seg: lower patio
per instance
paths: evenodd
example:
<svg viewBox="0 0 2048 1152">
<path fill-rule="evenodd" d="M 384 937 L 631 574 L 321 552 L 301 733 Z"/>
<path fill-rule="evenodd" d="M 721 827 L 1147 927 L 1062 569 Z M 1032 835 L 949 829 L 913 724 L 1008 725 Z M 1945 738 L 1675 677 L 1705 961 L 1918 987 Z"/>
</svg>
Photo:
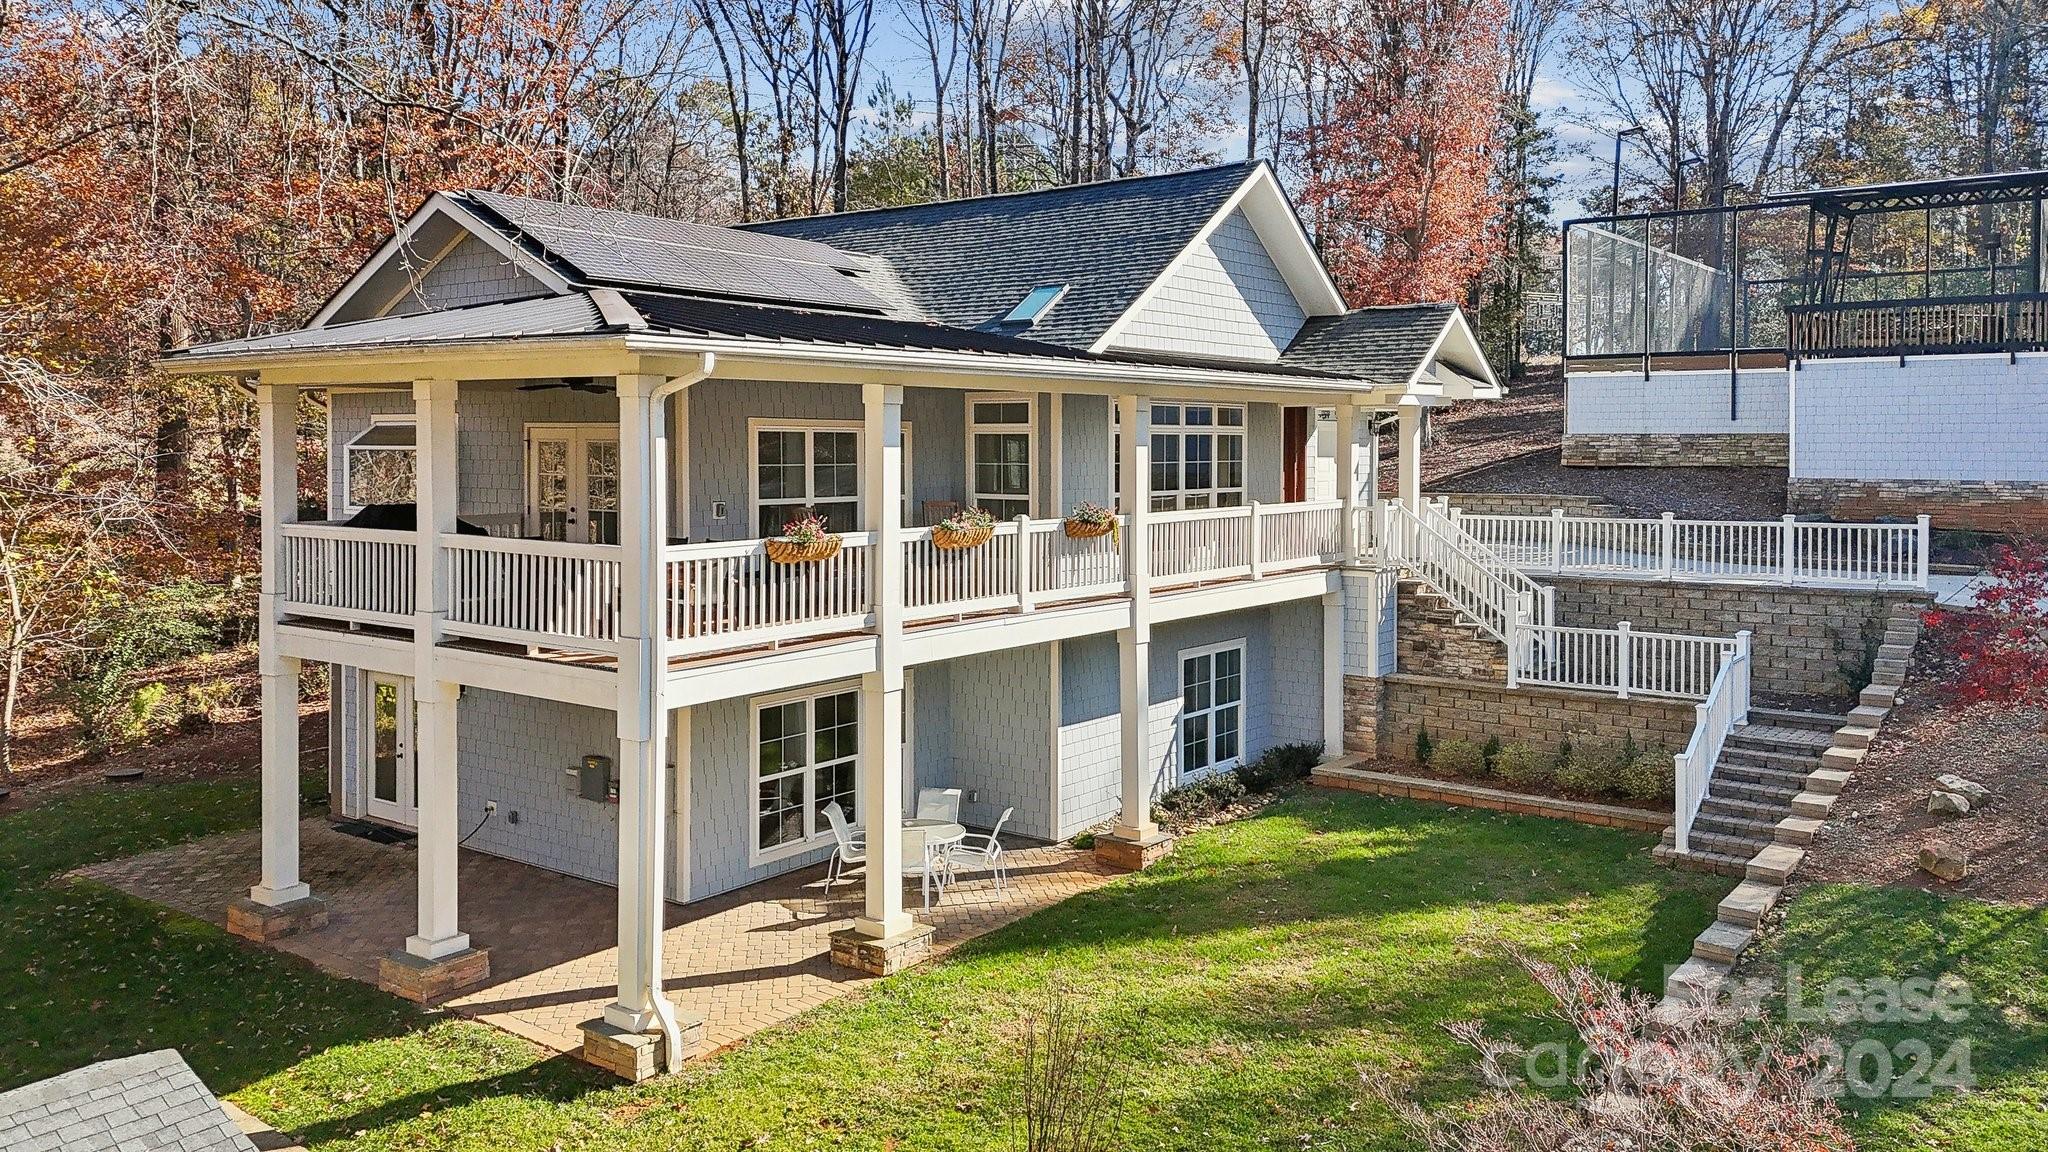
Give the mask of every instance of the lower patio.
<svg viewBox="0 0 2048 1152">
<path fill-rule="evenodd" d="M 829 933 L 850 926 L 862 903 L 862 878 L 840 882 L 827 897 L 820 866 L 666 911 L 664 983 L 678 1010 L 705 1018 L 705 1044 L 695 1055 L 713 1053 L 874 980 L 829 962 Z M 616 940 L 616 894 L 613 888 L 464 849 L 459 874 L 462 926 L 491 957 L 489 981 L 445 1003 L 446 1008 L 506 1030 L 560 1054 L 581 1047 L 580 1023 L 597 1016 L 616 991 L 616 947 L 591 945 Z M 416 870 L 411 843 L 380 843 L 340 830 L 317 816 L 301 822 L 301 876 L 330 909 L 326 926 L 276 941 L 273 945 L 335 975 L 376 984 L 380 957 L 401 946 L 416 924 Z M 914 915 L 936 928 L 935 954 L 1101 884 L 1116 876 L 1087 852 L 1060 845 L 1012 848 L 1004 893 L 980 871 L 964 871 L 928 913 L 919 909 L 917 892 L 905 894 Z M 78 869 L 75 874 L 216 925 L 224 924 L 228 902 L 244 894 L 259 869 L 260 834 L 252 828 Z"/>
</svg>

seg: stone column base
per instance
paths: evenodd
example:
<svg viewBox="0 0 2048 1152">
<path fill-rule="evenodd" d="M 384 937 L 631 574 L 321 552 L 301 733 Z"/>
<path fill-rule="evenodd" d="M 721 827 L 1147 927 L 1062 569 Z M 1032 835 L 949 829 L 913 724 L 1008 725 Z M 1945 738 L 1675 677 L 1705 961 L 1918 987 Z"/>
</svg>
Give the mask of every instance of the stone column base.
<svg viewBox="0 0 2048 1152">
<path fill-rule="evenodd" d="M 867 936 L 852 928 L 839 930 L 830 934 L 830 957 L 833 964 L 877 976 L 888 976 L 922 961 L 931 954 L 935 928 L 927 924 L 913 924 L 911 928 L 893 936 L 878 938 Z"/>
<path fill-rule="evenodd" d="M 434 960 L 425 959 L 400 949 L 380 959 L 378 985 L 380 989 L 421 1004 L 430 1004 L 487 980 L 490 972 L 488 950 L 474 947 Z"/>
<path fill-rule="evenodd" d="M 1175 837 L 1163 831 L 1156 830 L 1141 840 L 1113 835 L 1098 835 L 1094 842 L 1094 852 L 1097 860 L 1108 866 L 1128 871 L 1141 871 L 1166 856 L 1173 847 Z"/>
<path fill-rule="evenodd" d="M 309 896 L 281 905 L 264 905 L 248 897 L 237 898 L 227 906 L 226 928 L 230 934 L 250 940 L 265 943 L 298 933 L 316 930 L 327 924 L 329 914 L 326 902 L 317 897 Z"/>
<path fill-rule="evenodd" d="M 644 1081 L 662 1073 L 680 1071 L 675 1068 L 666 1068 L 666 1040 L 660 1032 L 631 1032 L 621 1029 L 598 1017 L 578 1025 L 583 1038 L 579 1056 L 583 1061 L 632 1083 Z M 677 1022 L 681 1032 L 681 1046 L 686 1060 L 702 1046 L 705 1026 L 704 1017 L 678 1013 Z"/>
</svg>

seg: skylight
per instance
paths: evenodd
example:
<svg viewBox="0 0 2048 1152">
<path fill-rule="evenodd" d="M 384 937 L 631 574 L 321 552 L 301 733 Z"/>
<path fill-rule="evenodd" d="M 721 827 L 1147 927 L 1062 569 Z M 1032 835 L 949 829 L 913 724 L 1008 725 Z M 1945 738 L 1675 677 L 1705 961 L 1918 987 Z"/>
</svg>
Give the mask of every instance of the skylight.
<svg viewBox="0 0 2048 1152">
<path fill-rule="evenodd" d="M 1067 289 L 1065 284 L 1035 286 L 1002 320 L 1002 324 L 1033 325 L 1062 298 Z"/>
</svg>

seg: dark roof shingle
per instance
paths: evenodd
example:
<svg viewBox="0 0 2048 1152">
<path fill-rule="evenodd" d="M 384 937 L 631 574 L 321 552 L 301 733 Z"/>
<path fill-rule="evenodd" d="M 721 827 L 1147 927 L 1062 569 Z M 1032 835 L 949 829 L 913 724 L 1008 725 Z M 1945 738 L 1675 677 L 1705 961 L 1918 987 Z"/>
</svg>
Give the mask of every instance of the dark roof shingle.
<svg viewBox="0 0 2048 1152">
<path fill-rule="evenodd" d="M 1013 194 L 751 224 L 746 230 L 823 242 L 836 248 L 884 257 L 920 306 L 940 322 L 966 329 L 998 321 L 1036 285 L 1065 284 L 1069 292 L 1030 332 L 1032 340 L 1086 349 L 1123 313 L 1255 171 L 1254 165 L 1238 163 L 1190 171 Z"/>
<path fill-rule="evenodd" d="M 1339 373 L 1387 383 L 1406 383 L 1422 364 L 1452 318 L 1457 305 L 1440 303 L 1362 308 L 1336 316 L 1310 318 L 1279 358 L 1282 366 Z"/>
</svg>

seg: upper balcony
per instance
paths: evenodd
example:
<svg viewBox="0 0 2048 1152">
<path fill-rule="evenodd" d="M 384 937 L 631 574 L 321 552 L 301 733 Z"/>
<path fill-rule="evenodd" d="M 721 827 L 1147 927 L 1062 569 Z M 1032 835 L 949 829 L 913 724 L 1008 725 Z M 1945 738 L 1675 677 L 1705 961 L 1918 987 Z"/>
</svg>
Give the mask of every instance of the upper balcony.
<svg viewBox="0 0 2048 1152">
<path fill-rule="evenodd" d="M 1564 338 L 1567 363 L 1581 369 L 1770 365 L 1810 358 L 2025 352 L 2048 349 L 2048 284 L 2044 284 L 2043 202 L 2048 198 L 2048 171 L 1773 194 L 1754 203 L 1573 220 L 1564 228 Z"/>
<path fill-rule="evenodd" d="M 663 655 L 672 662 L 864 631 L 874 620 L 873 558 L 869 533 L 842 533 L 837 554 L 812 562 L 777 563 L 762 539 L 667 546 L 660 555 L 659 578 Z M 515 646 L 531 655 L 585 657 L 617 654 L 624 573 L 620 546 L 473 534 L 448 534 L 435 541 L 448 559 L 452 593 L 444 633 L 456 640 Z M 905 623 L 926 627 L 997 614 L 1025 614 L 1126 596 L 1127 581 L 1122 517 L 1114 534 L 1071 536 L 1063 520 L 1019 518 L 996 526 L 988 542 L 969 548 L 940 548 L 930 527 L 905 530 L 900 542 Z M 1150 585 L 1162 594 L 1265 579 L 1340 563 L 1343 547 L 1340 500 L 1152 513 L 1148 518 Z M 419 540 L 415 532 L 352 528 L 330 523 L 296 523 L 282 527 L 277 584 L 287 618 L 347 625 L 410 629 L 414 621 Z"/>
</svg>

